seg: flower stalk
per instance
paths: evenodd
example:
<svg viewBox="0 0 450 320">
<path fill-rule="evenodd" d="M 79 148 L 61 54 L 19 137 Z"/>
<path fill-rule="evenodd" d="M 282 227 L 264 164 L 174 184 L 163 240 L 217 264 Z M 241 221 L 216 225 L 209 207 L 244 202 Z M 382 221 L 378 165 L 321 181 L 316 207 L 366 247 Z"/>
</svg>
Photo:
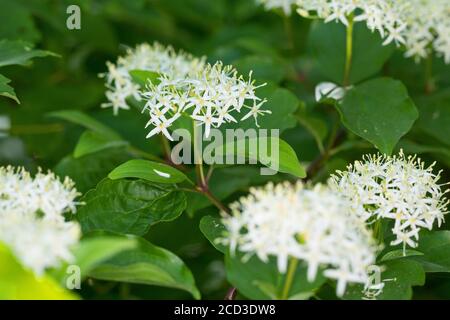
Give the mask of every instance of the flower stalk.
<svg viewBox="0 0 450 320">
<path fill-rule="evenodd" d="M 353 40 L 354 18 L 354 13 L 350 13 L 348 17 L 348 24 L 346 30 L 346 52 L 345 67 L 343 85 L 347 87 L 350 83 L 350 75 L 353 56 Z"/>
<path fill-rule="evenodd" d="M 298 260 L 294 258 L 291 258 L 290 260 L 288 269 L 281 297 L 282 300 L 286 300 L 289 298 L 289 294 L 292 287 L 293 282 L 297 268 L 298 264 Z"/>
</svg>

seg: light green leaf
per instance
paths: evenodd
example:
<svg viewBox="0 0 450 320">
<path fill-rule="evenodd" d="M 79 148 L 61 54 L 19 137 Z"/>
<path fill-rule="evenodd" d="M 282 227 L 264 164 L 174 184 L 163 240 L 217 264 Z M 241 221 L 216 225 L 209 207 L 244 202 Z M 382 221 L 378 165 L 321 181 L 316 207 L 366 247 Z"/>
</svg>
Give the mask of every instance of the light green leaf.
<svg viewBox="0 0 450 320">
<path fill-rule="evenodd" d="M 75 148 L 74 153 L 74 158 L 77 158 L 93 153 L 106 149 L 117 147 L 126 146 L 129 144 L 127 141 L 121 140 L 111 139 L 111 137 L 106 136 L 101 133 L 95 131 L 87 130 L 81 136 Z"/>
<path fill-rule="evenodd" d="M 143 239 L 139 239 L 139 248 L 124 251 L 97 266 L 95 269 L 89 272 L 89 276 L 97 279 L 141 284 L 162 286 L 172 288 L 176 288 L 190 292 L 195 299 L 200 299 L 200 294 L 195 285 L 195 282 L 191 272 L 186 266 L 181 259 L 169 251 L 154 245 Z"/>
<path fill-rule="evenodd" d="M 130 70 L 129 73 L 135 83 L 136 83 L 142 88 L 143 88 L 150 83 L 154 84 L 155 85 L 159 84 L 160 80 L 159 79 L 161 75 L 159 73 L 145 70 Z"/>
<path fill-rule="evenodd" d="M 32 58 L 38 57 L 53 56 L 58 56 L 51 52 L 37 49 L 33 49 L 31 45 L 25 42 L 20 41 L 0 40 L 0 67 L 4 66 L 13 65 L 29 65 Z"/>
<path fill-rule="evenodd" d="M 201 219 L 199 227 L 202 233 L 217 250 L 225 254 L 226 250 L 225 246 L 217 242 L 216 240 L 224 236 L 226 229 L 219 217 L 205 216 Z"/>
<path fill-rule="evenodd" d="M 129 236 L 113 235 L 100 232 L 95 232 L 82 239 L 73 250 L 74 260 L 72 264 L 80 267 L 81 279 L 85 279 L 91 270 L 102 262 L 113 257 L 115 255 L 122 251 L 134 248 L 138 245 L 136 238 Z M 64 262 L 63 266 L 55 270 L 52 270 L 51 275 L 56 279 L 60 279 L 60 284 L 65 284 L 68 275 L 67 270 L 68 264 Z"/>
<path fill-rule="evenodd" d="M 122 251 L 134 248 L 138 245 L 136 238 L 131 237 L 108 235 L 99 235 L 82 239 L 79 244 L 74 250 L 75 264 L 80 266 L 82 278 L 85 278 L 90 271 L 102 262 L 112 257 Z"/>
<path fill-rule="evenodd" d="M 25 269 L 16 259 L 7 247 L 0 243 L 0 299 L 17 300 L 26 300 L 30 299 L 35 300 L 56 300 L 77 299 L 76 295 L 59 286 L 57 282 L 45 274 L 39 278 L 35 276 L 33 272 Z"/>
<path fill-rule="evenodd" d="M 263 165 L 275 171 L 279 172 L 288 173 L 300 178 L 304 178 L 306 176 L 306 172 L 300 163 L 295 152 L 287 142 L 275 137 L 250 137 L 250 138 L 229 142 L 216 148 L 214 153 L 218 156 L 223 157 L 227 156 L 242 157 L 251 160 L 257 161 Z M 256 146 L 253 148 L 249 147 L 251 146 Z"/>
<path fill-rule="evenodd" d="M 172 167 L 162 163 L 145 160 L 134 159 L 122 164 L 109 173 L 108 177 L 113 180 L 128 178 L 137 178 L 159 183 L 179 183 L 188 179 L 184 173 Z"/>
<path fill-rule="evenodd" d="M 337 107 L 341 115 L 341 119 L 346 128 L 373 144 L 382 152 L 390 155 L 401 137 L 405 135 L 411 128 L 418 117 L 418 112 L 405 87 L 401 82 L 388 78 L 378 78 L 366 82 L 353 88 L 347 92 L 342 104 L 338 105 Z"/>
<path fill-rule="evenodd" d="M 85 204 L 79 208 L 76 216 L 80 223 L 84 233 L 97 230 L 101 230 L 123 234 L 129 234 L 142 235 L 146 234 L 151 226 L 160 222 L 175 220 L 186 208 L 186 197 L 183 191 L 175 189 L 172 185 L 151 183 L 143 180 L 113 180 L 105 179 L 98 184 L 96 188 L 86 193 L 82 200 Z"/>
<path fill-rule="evenodd" d="M 86 128 L 104 135 L 105 136 L 114 139 L 120 140 L 120 135 L 112 129 L 106 126 L 100 122 L 83 112 L 76 110 L 60 110 L 62 111 L 57 111 L 49 113 L 49 116 L 65 120 L 82 126 Z"/>
<path fill-rule="evenodd" d="M 12 99 L 18 103 L 20 103 L 19 99 L 17 97 L 13 87 L 12 87 L 7 84 L 11 82 L 11 80 L 7 78 L 0 74 L 0 95 L 7 97 Z"/>
</svg>

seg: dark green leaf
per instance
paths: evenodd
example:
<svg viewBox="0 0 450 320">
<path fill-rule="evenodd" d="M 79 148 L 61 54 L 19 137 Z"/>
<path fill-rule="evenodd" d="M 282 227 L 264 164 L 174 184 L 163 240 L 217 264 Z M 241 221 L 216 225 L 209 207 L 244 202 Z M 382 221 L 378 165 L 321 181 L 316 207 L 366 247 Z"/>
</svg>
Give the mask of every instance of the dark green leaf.
<svg viewBox="0 0 450 320">
<path fill-rule="evenodd" d="M 265 300 L 270 299 L 278 299 L 281 297 L 285 283 L 285 279 L 286 275 L 279 273 L 276 263 L 273 258 L 267 263 L 262 262 L 258 258 L 254 256 L 247 262 L 242 262 L 242 255 L 238 254 L 234 257 L 227 253 L 225 259 L 228 281 L 237 288 L 238 292 L 251 299 Z M 300 294 L 304 294 L 307 297 L 321 286 L 325 282 L 325 278 L 319 273 L 313 282 L 309 282 L 306 277 L 307 271 L 306 266 L 299 264 L 292 282 L 292 286 L 288 295 L 291 299 L 298 299 Z"/>
<path fill-rule="evenodd" d="M 420 237 L 419 246 L 417 250 L 422 251 L 424 256 L 414 257 L 415 260 L 420 262 L 423 266 L 426 272 L 450 272 L 450 231 L 444 230 L 446 231 L 435 231 L 428 233 L 422 234 Z"/>
<path fill-rule="evenodd" d="M 405 87 L 401 82 L 388 78 L 378 78 L 359 85 L 348 91 L 342 103 L 337 106 L 343 123 L 350 131 L 372 143 L 382 152 L 390 155 L 398 142 L 411 128 L 418 117 L 418 112 Z"/>
<path fill-rule="evenodd" d="M 426 133 L 450 147 L 450 140 L 448 139 L 450 135 L 450 89 L 446 89 L 430 96 L 421 97 L 417 99 L 417 106 L 419 107 L 420 117 L 417 125 Z"/>
<path fill-rule="evenodd" d="M 259 55 L 255 56 L 247 56 L 233 62 L 233 66 L 234 66 L 238 69 L 240 73 L 246 76 L 253 70 L 252 78 L 257 79 L 258 82 L 262 82 L 267 81 L 275 83 L 279 83 L 284 77 L 286 73 L 286 66 L 282 61 L 266 56 Z"/>
<path fill-rule="evenodd" d="M 408 300 L 412 298 L 412 286 L 422 286 L 425 282 L 425 273 L 420 263 L 411 260 L 407 258 L 403 259 L 396 259 L 387 261 L 382 264 L 382 269 L 386 269 L 381 275 L 381 279 L 384 283 L 384 287 L 381 294 L 377 296 L 377 300 Z M 345 296 L 346 299 L 362 299 L 363 297 L 362 293 L 363 287 L 362 285 L 351 285 L 348 289 Z"/>
<path fill-rule="evenodd" d="M 71 156 L 68 156 L 62 159 L 56 166 L 54 170 L 60 177 L 69 176 L 75 181 L 77 190 L 83 193 L 95 187 L 99 181 L 107 177 L 108 173 L 120 164 L 130 159 L 132 157 L 122 148 L 111 148 L 84 156 L 76 159 Z"/>
<path fill-rule="evenodd" d="M 315 21 L 312 26 L 309 36 L 309 43 L 314 57 L 317 62 L 321 72 L 328 78 L 336 83 L 341 84 L 344 78 L 345 63 L 346 55 L 346 27 L 340 23 L 326 23 L 319 21 Z M 393 45 L 383 46 L 381 36 L 376 32 L 372 32 L 366 27 L 364 23 L 356 23 L 354 27 L 353 42 L 353 57 L 350 75 L 350 83 L 354 84 L 366 79 L 380 71 L 385 62 L 389 59 L 395 48 Z"/>
<path fill-rule="evenodd" d="M 76 216 L 82 227 L 83 232 L 88 232 L 97 230 L 101 230 L 123 234 L 129 234 L 142 235 L 146 234 L 151 226 L 157 223 L 165 221 L 170 221 L 176 218 L 183 212 L 186 207 L 186 198 L 184 192 L 180 191 L 169 185 L 163 185 L 149 182 L 142 180 L 113 180 L 105 179 L 98 184 L 96 188 L 88 192 L 81 200 L 86 204 L 80 207 Z"/>
</svg>

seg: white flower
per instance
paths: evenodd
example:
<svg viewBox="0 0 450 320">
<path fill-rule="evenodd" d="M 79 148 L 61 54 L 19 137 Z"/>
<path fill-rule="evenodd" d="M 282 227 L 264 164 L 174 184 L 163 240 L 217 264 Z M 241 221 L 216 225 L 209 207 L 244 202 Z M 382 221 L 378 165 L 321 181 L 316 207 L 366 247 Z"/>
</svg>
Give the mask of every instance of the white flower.
<svg viewBox="0 0 450 320">
<path fill-rule="evenodd" d="M 120 109 L 130 109 L 125 99 L 133 96 L 136 100 L 140 100 L 139 86 L 133 82 L 129 72 L 133 70 L 142 70 L 154 72 L 160 74 L 170 81 L 175 81 L 178 79 L 183 79 L 190 74 L 202 69 L 205 63 L 205 58 L 196 58 L 183 52 L 177 52 L 171 47 L 165 47 L 156 42 L 152 46 L 145 44 L 140 44 L 134 49 L 128 49 L 125 56 L 119 57 L 116 64 L 107 62 L 108 72 L 100 75 L 105 78 L 107 90 L 106 95 L 110 103 L 103 103 L 101 107 L 112 107 L 116 115 Z"/>
<path fill-rule="evenodd" d="M 67 177 L 63 182 L 51 172 L 44 174 L 40 171 L 32 178 L 30 174 L 22 168 L 16 169 L 12 167 L 0 167 L 0 217 L 4 214 L 14 213 L 20 215 L 27 215 L 42 212 L 46 220 L 63 220 L 62 214 L 66 212 L 76 212 L 76 204 L 75 199 L 79 194 L 74 187 L 74 182 Z"/>
<path fill-rule="evenodd" d="M 384 40 L 383 45 L 387 45 L 394 42 L 398 45 L 402 45 L 406 48 L 405 57 L 413 57 L 417 60 L 427 57 L 433 49 L 439 56 L 443 56 L 446 63 L 450 63 L 450 1 L 446 0 L 297 0 L 297 12 L 304 17 L 318 17 L 325 20 L 325 22 L 338 21 L 347 26 L 349 14 L 355 14 L 354 21 L 364 21 L 371 31 L 377 31 Z"/>
<path fill-rule="evenodd" d="M 392 231 L 396 238 L 390 245 L 403 244 L 404 251 L 407 246 L 416 247 L 421 228 L 432 229 L 435 222 L 439 227 L 444 220 L 448 202 L 444 197 L 445 193 L 438 183 L 441 173 L 433 174 L 433 165 L 426 168 L 421 160 L 416 157 L 406 157 L 401 151 L 398 156 L 366 156 L 363 161 L 358 161 L 348 167 L 346 172 L 339 172 L 331 177 L 329 184 L 335 190 L 346 196 L 350 201 L 353 211 L 369 223 L 373 222 L 379 219 L 389 219 L 393 221 Z"/>
<path fill-rule="evenodd" d="M 74 183 L 67 177 L 62 183 L 53 173 L 44 174 L 39 171 L 34 178 L 22 168 L 16 169 L 12 167 L 0 167 L 0 240 L 11 247 L 18 259 L 27 267 L 31 269 L 38 275 L 43 273 L 46 268 L 56 266 L 62 261 L 71 261 L 70 247 L 78 242 L 80 232 L 78 224 L 65 221 L 63 214 L 67 212 L 75 212 L 76 206 L 75 198 L 79 195 L 74 187 Z"/>
<path fill-rule="evenodd" d="M 342 100 L 345 94 L 346 89 L 338 86 L 337 84 L 330 82 L 322 82 L 317 85 L 315 89 L 315 98 L 317 102 L 319 102 L 323 100 L 328 98 L 331 99 L 338 101 Z"/>
<path fill-rule="evenodd" d="M 288 16 L 291 15 L 293 5 L 295 5 L 296 1 L 297 0 L 256 0 L 256 1 L 261 4 L 265 6 L 263 7 L 268 11 L 275 9 L 279 9 L 283 10 L 284 14 Z"/>
<path fill-rule="evenodd" d="M 323 185 L 318 185 L 313 188 L 309 188 L 300 183 L 293 185 L 287 183 L 276 185 L 270 184 L 263 188 L 251 188 L 249 196 L 241 198 L 238 202 L 231 205 L 233 216 L 223 218 L 223 222 L 227 229 L 227 238 L 220 240 L 229 246 L 232 253 L 236 250 L 246 253 L 245 258 L 254 254 L 261 260 L 267 262 L 270 255 L 276 257 L 279 271 L 285 274 L 289 258 L 300 259 L 308 264 L 307 277 L 309 281 L 313 281 L 319 271 L 323 269 L 324 275 L 337 281 L 337 295 L 343 295 L 348 282 L 363 283 L 367 281 L 367 267 L 375 262 L 376 247 L 370 232 L 366 228 L 363 221 L 355 215 L 351 215 L 347 201 L 339 195 Z"/>
<path fill-rule="evenodd" d="M 145 108 L 152 114 L 159 112 L 163 106 L 172 114 L 184 114 L 205 125 L 205 136 L 209 137 L 211 127 L 219 127 L 224 123 L 237 121 L 233 115 L 241 112 L 243 108 L 251 109 L 250 113 L 244 116 L 240 121 L 245 120 L 252 115 L 257 122 L 257 116 L 271 112 L 259 109 L 266 101 L 256 97 L 255 90 L 259 87 L 254 85 L 250 73 L 248 82 L 243 79 L 232 66 L 224 66 L 220 61 L 212 65 L 207 65 L 196 74 L 191 74 L 187 78 L 169 82 L 163 81 L 156 85 L 148 85 L 142 92 L 142 98 L 146 101 Z M 160 131 L 153 131 L 147 137 L 157 133 Z M 167 122 L 166 128 L 172 124 Z"/>
<path fill-rule="evenodd" d="M 78 243 L 80 235 L 80 229 L 78 224 L 74 222 L 59 222 L 36 218 L 29 216 L 18 216 L 12 213 L 4 214 L 0 219 L 0 240 L 10 247 L 16 256 L 24 266 L 32 270 L 35 274 L 39 275 L 43 274 L 46 269 L 52 267 L 58 267 L 62 261 L 69 262 L 73 260 L 73 256 L 71 252 L 71 248 Z"/>
<path fill-rule="evenodd" d="M 269 112 L 259 109 L 265 101 L 256 96 L 255 91 L 259 86 L 255 86 L 250 73 L 248 81 L 244 80 L 232 66 L 224 66 L 220 61 L 212 65 L 205 63 L 205 58 L 197 58 L 182 52 L 177 52 L 171 47 L 165 47 L 156 43 L 151 46 L 147 44 L 138 45 L 134 50 L 128 50 L 127 55 L 118 59 L 117 64 L 108 63 L 108 72 L 104 74 L 108 90 L 106 94 L 109 102 L 102 104 L 103 107 L 112 107 L 116 115 L 120 109 L 129 109 L 127 98 L 132 97 L 145 102 L 143 113 L 151 115 L 147 125 L 155 125 L 146 138 L 162 132 L 169 140 L 173 140 L 168 129 L 182 113 L 205 125 L 205 133 L 208 138 L 211 127 L 218 127 L 227 122 L 237 122 L 232 113 L 239 113 L 243 107 L 252 109 L 251 114 L 257 122 L 257 116 Z M 129 72 L 133 70 L 143 70 L 155 72 L 159 75 L 158 80 L 147 84 L 143 89 L 133 83 Z"/>
</svg>

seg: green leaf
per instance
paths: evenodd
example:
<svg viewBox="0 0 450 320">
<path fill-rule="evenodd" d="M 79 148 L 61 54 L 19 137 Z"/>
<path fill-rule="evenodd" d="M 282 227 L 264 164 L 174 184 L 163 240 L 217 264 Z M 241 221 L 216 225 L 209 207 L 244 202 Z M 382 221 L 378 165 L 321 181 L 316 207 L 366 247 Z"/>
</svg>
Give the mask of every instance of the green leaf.
<svg viewBox="0 0 450 320">
<path fill-rule="evenodd" d="M 309 46 L 321 72 L 324 75 L 335 83 L 341 84 L 344 78 L 344 74 L 346 57 L 346 27 L 340 23 L 325 23 L 321 21 L 315 21 L 312 25 L 309 36 Z M 350 77 L 350 84 L 357 83 L 379 72 L 385 63 L 390 57 L 395 49 L 395 45 L 383 46 L 381 38 L 377 32 L 372 32 L 366 27 L 364 23 L 356 23 L 354 27 L 353 42 L 353 56 Z"/>
<path fill-rule="evenodd" d="M 179 183 L 188 179 L 184 173 L 170 166 L 161 163 L 145 160 L 134 159 L 122 164 L 113 170 L 108 176 L 110 179 L 114 180 L 126 178 L 137 178 L 153 182 L 162 183 Z"/>
<path fill-rule="evenodd" d="M 155 85 L 159 84 L 160 83 L 160 79 L 159 79 L 161 75 L 159 73 L 145 70 L 130 70 L 129 73 L 134 82 L 138 84 L 140 87 L 144 88 L 147 84 L 151 83 Z"/>
<path fill-rule="evenodd" d="M 98 232 L 91 234 L 81 240 L 73 250 L 74 260 L 73 264 L 79 267 L 81 272 L 81 279 L 86 278 L 90 271 L 102 262 L 111 258 L 115 255 L 122 251 L 134 248 L 138 245 L 136 238 L 130 236 L 112 235 L 110 235 Z M 60 283 L 64 284 L 68 275 L 66 271 L 69 264 L 65 263 L 64 265 L 51 273 L 53 278 L 60 279 Z"/>
<path fill-rule="evenodd" d="M 80 223 L 84 233 L 97 230 L 101 230 L 123 234 L 129 234 L 142 235 L 146 234 L 151 226 L 159 222 L 175 220 L 186 208 L 186 198 L 184 192 L 176 189 L 172 186 L 153 183 L 142 180 L 113 180 L 105 179 L 98 184 L 96 188 L 86 193 L 82 200 L 85 204 L 79 208 L 76 216 Z"/>
<path fill-rule="evenodd" d="M 107 235 L 102 235 L 85 238 L 81 240 L 78 246 L 74 250 L 75 264 L 79 266 L 81 270 L 82 279 L 94 268 L 102 262 L 114 256 L 120 252 L 129 249 L 131 249 L 137 246 L 137 242 L 135 238 L 131 237 Z"/>
<path fill-rule="evenodd" d="M 402 139 L 398 147 L 404 150 L 408 154 L 431 154 L 442 162 L 450 168 L 450 148 L 445 146 L 437 145 L 424 145 L 416 143 L 410 140 Z"/>
<path fill-rule="evenodd" d="M 116 147 L 127 146 L 129 142 L 122 140 L 116 140 L 104 135 L 101 133 L 95 131 L 87 130 L 81 136 L 75 148 L 74 153 L 74 158 L 78 158 L 89 154 L 97 152 L 102 150 Z"/>
<path fill-rule="evenodd" d="M 295 152 L 287 142 L 275 137 L 249 137 L 251 138 L 242 139 L 235 141 L 227 141 L 224 145 L 218 146 L 215 150 L 216 156 L 225 157 L 225 156 L 242 157 L 251 160 L 257 161 L 263 165 L 275 171 L 279 172 L 288 173 L 300 178 L 304 178 L 306 175 L 306 171 L 300 163 Z M 251 148 L 250 146 L 255 146 L 255 148 Z M 260 146 L 266 146 L 265 149 Z M 276 146 L 278 146 L 278 150 L 276 150 Z"/>
<path fill-rule="evenodd" d="M 58 283 L 51 278 L 45 275 L 38 278 L 35 276 L 33 272 L 26 269 L 19 263 L 7 247 L 0 243 L 0 299 L 22 300 L 26 300 L 30 299 L 39 300 L 56 299 L 54 300 L 71 299 L 76 299 L 76 296 L 58 285 Z"/>
<path fill-rule="evenodd" d="M 418 246 L 417 250 L 422 251 L 424 256 L 414 257 L 414 259 L 422 264 L 426 272 L 450 272 L 450 231 L 446 230 L 444 231 L 436 231 L 425 233 L 420 236 L 419 246 Z"/>
<path fill-rule="evenodd" d="M 33 49 L 31 45 L 25 42 L 20 41 L 0 40 L 0 67 L 4 66 L 13 65 L 29 65 L 32 58 L 38 57 L 53 56 L 58 56 L 52 52 L 41 50 Z"/>
<path fill-rule="evenodd" d="M 287 72 L 286 71 L 287 69 L 285 64 L 282 60 L 273 58 L 268 56 L 258 55 L 254 55 L 250 56 L 246 56 L 237 60 L 232 63 L 240 73 L 246 76 L 252 71 L 252 78 L 257 80 L 259 82 L 270 81 L 268 82 L 279 83 L 283 79 Z"/>
<path fill-rule="evenodd" d="M 385 262 L 384 264 L 386 271 L 382 273 L 382 279 L 385 280 L 385 285 L 382 293 L 378 298 L 379 300 L 410 299 L 412 298 L 412 286 L 422 286 L 425 282 L 425 273 L 422 267 L 419 263 L 405 259 L 398 259 Z"/>
<path fill-rule="evenodd" d="M 97 279 L 150 285 L 154 285 L 180 289 L 189 292 L 196 299 L 200 299 L 200 294 L 195 285 L 195 282 L 191 272 L 186 266 L 181 259 L 169 251 L 154 245 L 143 239 L 140 239 L 138 248 L 127 250 L 102 263 L 89 273 L 89 276 Z"/>
<path fill-rule="evenodd" d="M 286 130 L 295 127 L 297 121 L 294 114 L 297 110 L 301 102 L 292 91 L 269 84 L 256 90 L 256 95 L 262 99 L 266 99 L 267 101 L 261 108 L 261 110 L 267 110 L 271 111 L 271 114 L 265 114 L 262 116 L 258 116 L 258 127 L 253 117 L 251 117 L 241 122 L 223 124 L 220 128 L 224 133 L 226 129 L 275 129 L 279 130 L 280 134 Z M 235 119 L 239 119 L 245 115 L 248 109 L 242 109 L 241 114 Z"/>
<path fill-rule="evenodd" d="M 405 257 L 418 256 L 424 255 L 423 254 L 423 253 L 419 251 L 410 249 L 402 250 L 404 249 L 395 249 L 397 250 L 390 251 L 384 254 L 382 258 L 381 257 L 380 262 L 383 262 L 396 259 L 401 259 Z"/>
<path fill-rule="evenodd" d="M 62 111 L 57 111 L 49 113 L 49 116 L 65 120 L 82 126 L 93 131 L 101 134 L 112 139 L 120 140 L 120 135 L 112 129 L 106 126 L 100 122 L 83 112 L 76 110 L 60 110 Z"/>
<path fill-rule="evenodd" d="M 63 158 L 54 168 L 55 173 L 62 177 L 69 176 L 76 184 L 77 191 L 84 193 L 93 188 L 103 179 L 107 176 L 110 171 L 120 164 L 130 159 L 131 157 L 124 148 L 110 148 L 99 152 L 93 153 L 77 158 L 70 156 Z"/>
<path fill-rule="evenodd" d="M 225 246 L 221 244 L 216 242 L 217 238 L 223 237 L 226 230 L 225 226 L 221 222 L 220 218 L 216 217 L 209 216 L 205 216 L 201 219 L 199 227 L 202 233 L 217 250 L 225 254 L 226 250 Z"/>
<path fill-rule="evenodd" d="M 296 112 L 301 102 L 292 92 L 284 88 L 276 88 L 275 90 L 269 86 L 259 89 L 261 94 L 257 94 L 262 98 L 266 97 L 267 101 L 260 109 L 266 110 L 270 110 L 272 114 L 266 114 L 262 117 L 258 117 L 258 123 L 261 129 L 276 129 L 280 130 L 280 134 L 287 129 L 295 127 L 296 121 L 294 113 Z M 250 119 L 243 121 L 254 125 L 254 123 L 252 116 Z"/>
<path fill-rule="evenodd" d="M 395 146 L 398 142 L 411 128 L 418 117 L 418 112 L 405 87 L 401 82 L 388 78 L 378 78 L 366 82 L 351 89 L 347 93 L 342 103 L 337 107 L 341 115 L 341 119 L 346 128 L 361 137 L 375 145 L 380 151 L 387 154 L 391 154 Z"/>
<path fill-rule="evenodd" d="M 265 263 L 260 261 L 255 255 L 246 262 L 242 262 L 242 256 L 240 253 L 233 256 L 227 253 L 225 257 L 225 261 L 228 281 L 237 288 L 238 292 L 251 299 L 262 300 L 280 298 L 284 288 L 286 275 L 279 273 L 275 260 L 271 258 L 269 262 Z M 315 292 L 326 280 L 320 272 L 312 283 L 307 280 L 307 270 L 306 266 L 299 264 L 292 282 L 292 286 L 289 292 L 289 298 L 297 298 L 302 294 Z"/>
<path fill-rule="evenodd" d="M 12 99 L 18 103 L 20 103 L 20 102 L 15 93 L 14 88 L 8 85 L 11 81 L 11 80 L 7 78 L 0 74 L 0 95 L 7 97 Z"/>
<path fill-rule="evenodd" d="M 385 271 L 381 275 L 381 279 L 384 283 L 384 287 L 382 293 L 377 298 L 377 300 L 408 300 L 412 298 L 413 291 L 412 290 L 412 286 L 422 286 L 425 282 L 425 273 L 420 263 L 407 259 L 396 259 L 383 262 L 382 267 Z M 362 299 L 363 295 L 362 296 L 363 285 L 350 285 L 344 297 L 347 299 Z"/>
</svg>

